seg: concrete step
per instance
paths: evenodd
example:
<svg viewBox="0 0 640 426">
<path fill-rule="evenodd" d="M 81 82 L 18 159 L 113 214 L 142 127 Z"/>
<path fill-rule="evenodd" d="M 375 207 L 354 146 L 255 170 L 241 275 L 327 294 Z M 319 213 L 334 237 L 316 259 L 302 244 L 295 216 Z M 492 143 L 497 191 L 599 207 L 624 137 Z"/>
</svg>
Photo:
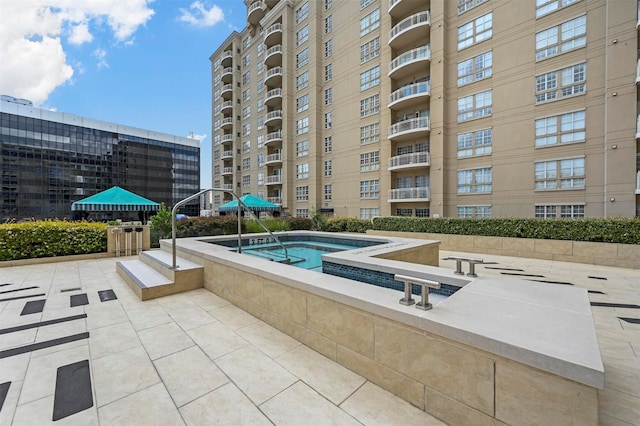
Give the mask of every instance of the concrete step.
<svg viewBox="0 0 640 426">
<path fill-rule="evenodd" d="M 173 293 L 174 282 L 147 264 L 139 260 L 116 261 L 116 269 L 118 273 L 129 285 L 141 300 L 147 300 Z"/>
<path fill-rule="evenodd" d="M 204 270 L 202 266 L 179 257 L 176 260 L 177 266 L 175 270 L 172 268 L 173 262 L 172 253 L 161 249 L 151 250 L 141 252 L 139 256 L 140 260 L 164 275 L 168 278 L 174 281 L 181 275 L 190 275 L 190 271 Z"/>
</svg>

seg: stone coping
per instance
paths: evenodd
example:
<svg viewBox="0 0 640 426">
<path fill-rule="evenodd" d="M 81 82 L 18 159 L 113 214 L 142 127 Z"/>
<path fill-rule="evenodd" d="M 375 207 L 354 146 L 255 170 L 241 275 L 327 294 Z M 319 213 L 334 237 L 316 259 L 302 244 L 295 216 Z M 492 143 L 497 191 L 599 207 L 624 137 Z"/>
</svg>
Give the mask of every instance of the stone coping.
<svg viewBox="0 0 640 426">
<path fill-rule="evenodd" d="M 268 278 L 289 286 L 382 316 L 445 338 L 485 350 L 489 352 L 598 389 L 604 388 L 604 372 L 588 297 L 587 290 L 543 283 L 526 282 L 517 278 L 481 277 L 473 279 L 465 276 L 463 288 L 430 311 L 421 311 L 412 306 L 405 306 L 398 303 L 401 293 L 397 291 L 378 287 L 237 253 L 225 247 L 205 242 L 202 238 L 182 238 L 177 240 L 177 250 L 212 261 L 217 262 Z M 454 277 L 449 269 L 369 257 L 371 247 L 361 249 L 367 253 L 353 254 L 355 250 L 343 253 L 343 260 L 372 265 L 365 261 L 368 257 L 381 267 L 391 266 L 407 275 L 418 274 L 422 277 L 445 281 Z M 163 240 L 160 244 L 166 249 L 171 250 L 171 240 Z M 396 237 L 390 239 L 390 244 L 405 243 L 404 239 Z"/>
</svg>

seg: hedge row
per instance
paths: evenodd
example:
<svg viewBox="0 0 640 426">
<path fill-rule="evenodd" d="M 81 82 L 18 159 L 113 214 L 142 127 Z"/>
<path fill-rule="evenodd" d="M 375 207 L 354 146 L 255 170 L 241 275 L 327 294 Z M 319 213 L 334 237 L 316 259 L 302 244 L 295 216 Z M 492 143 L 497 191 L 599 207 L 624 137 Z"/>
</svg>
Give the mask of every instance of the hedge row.
<svg viewBox="0 0 640 426">
<path fill-rule="evenodd" d="M 0 261 L 32 258 L 36 258 L 107 252 L 107 225 L 102 223 L 55 221 L 39 221 L 37 222 L 28 222 L 17 224 L 0 224 Z"/>
<path fill-rule="evenodd" d="M 514 218 L 426 218 L 404 217 L 378 217 L 373 220 L 373 229 L 388 231 L 415 232 L 461 235 L 471 235 L 505 237 L 547 239 L 630 244 L 640 244 L 640 218 L 599 219 L 595 218 L 563 220 L 550 219 Z"/>
</svg>

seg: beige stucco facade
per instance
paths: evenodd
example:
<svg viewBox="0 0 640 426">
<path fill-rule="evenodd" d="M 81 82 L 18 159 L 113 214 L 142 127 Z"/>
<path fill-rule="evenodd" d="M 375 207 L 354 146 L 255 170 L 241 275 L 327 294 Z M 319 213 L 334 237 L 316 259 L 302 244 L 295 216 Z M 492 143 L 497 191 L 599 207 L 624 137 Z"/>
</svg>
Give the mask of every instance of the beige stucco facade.
<svg viewBox="0 0 640 426">
<path fill-rule="evenodd" d="M 334 217 L 352 216 L 369 218 L 377 215 L 531 217 L 631 217 L 639 214 L 640 194 L 637 92 L 638 4 L 632 0 L 551 0 L 537 7 L 535 1 L 495 0 L 363 0 L 359 1 L 247 0 L 247 26 L 240 32 L 233 32 L 212 55 L 213 187 L 257 195 L 281 205 L 289 216 L 306 216 L 315 209 Z M 231 198 L 215 193 L 213 209 Z"/>
</svg>

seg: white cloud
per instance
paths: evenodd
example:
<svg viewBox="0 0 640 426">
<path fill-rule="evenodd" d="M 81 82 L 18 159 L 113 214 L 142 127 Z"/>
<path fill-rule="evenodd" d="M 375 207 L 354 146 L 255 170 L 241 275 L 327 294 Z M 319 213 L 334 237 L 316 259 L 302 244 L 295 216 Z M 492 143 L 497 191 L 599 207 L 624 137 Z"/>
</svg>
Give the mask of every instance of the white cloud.
<svg viewBox="0 0 640 426">
<path fill-rule="evenodd" d="M 190 5 L 189 10 L 180 8 L 181 14 L 178 18 L 178 20 L 194 26 L 205 27 L 211 27 L 224 20 L 224 14 L 221 8 L 216 5 L 214 5 L 207 9 L 207 7 L 200 1 L 195 1 Z"/>
<path fill-rule="evenodd" d="M 106 60 L 107 53 L 105 49 L 100 48 L 93 50 L 92 56 L 97 59 L 97 64 L 99 69 L 106 68 L 110 67 Z"/>
<path fill-rule="evenodd" d="M 43 103 L 57 87 L 70 81 L 74 73 L 74 69 L 67 61 L 67 56 L 64 50 L 64 42 L 78 45 L 94 41 L 90 28 L 106 24 L 111 30 L 116 41 L 129 44 L 131 38 L 137 29 L 151 18 L 154 12 L 147 6 L 152 0 L 22 0 L 18 1 L 0 0 L 2 4 L 2 24 L 0 30 L 0 93 L 31 100 L 37 105 Z M 105 51 L 101 60 L 107 55 Z"/>
<path fill-rule="evenodd" d="M 194 134 L 192 131 L 186 138 L 198 140 L 200 142 L 202 142 L 207 136 L 207 134 Z"/>
</svg>

